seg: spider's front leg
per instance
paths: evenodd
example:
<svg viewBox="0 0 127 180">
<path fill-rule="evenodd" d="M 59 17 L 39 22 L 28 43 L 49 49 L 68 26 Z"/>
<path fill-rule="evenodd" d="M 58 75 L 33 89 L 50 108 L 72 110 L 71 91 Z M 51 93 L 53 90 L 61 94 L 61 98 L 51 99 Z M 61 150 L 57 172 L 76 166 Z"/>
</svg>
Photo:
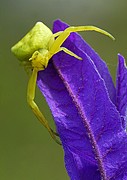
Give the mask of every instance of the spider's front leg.
<svg viewBox="0 0 127 180">
<path fill-rule="evenodd" d="M 61 144 L 57 139 L 56 137 L 57 135 L 50 127 L 47 120 L 45 118 L 39 109 L 37 105 L 34 100 L 35 96 L 35 93 L 36 83 L 38 70 L 35 67 L 32 72 L 32 74 L 30 78 L 28 83 L 27 96 L 27 101 L 33 112 L 38 119 L 48 131 L 53 139 L 59 144 Z"/>
<path fill-rule="evenodd" d="M 74 32 L 83 31 L 95 31 L 103 34 L 108 36 L 114 40 L 114 37 L 110 34 L 107 32 L 106 31 L 94 26 L 79 26 L 75 27 L 69 27 L 62 32 L 63 31 L 58 32 L 54 34 L 55 37 L 58 36 L 50 48 L 49 51 L 51 54 L 55 54 L 60 51 L 62 51 L 62 50 L 68 54 L 77 58 L 77 59 L 81 59 L 81 58 L 72 52 L 67 49 L 63 47 L 61 47 L 61 46 L 66 39 L 67 39 L 70 34 L 70 33 Z"/>
</svg>

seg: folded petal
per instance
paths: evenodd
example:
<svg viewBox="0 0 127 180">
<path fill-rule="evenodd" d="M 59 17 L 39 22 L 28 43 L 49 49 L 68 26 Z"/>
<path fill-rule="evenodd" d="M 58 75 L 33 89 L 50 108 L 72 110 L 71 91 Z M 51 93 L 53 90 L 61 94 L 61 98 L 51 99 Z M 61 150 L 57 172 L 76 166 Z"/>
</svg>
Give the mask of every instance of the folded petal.
<svg viewBox="0 0 127 180">
<path fill-rule="evenodd" d="M 117 97 L 117 105 L 118 111 L 120 112 L 123 122 L 122 120 L 123 126 L 126 130 L 127 124 L 126 126 L 127 122 L 127 69 L 125 60 L 123 56 L 119 54 L 118 57 L 118 62 L 117 77 L 116 87 Z"/>
</svg>

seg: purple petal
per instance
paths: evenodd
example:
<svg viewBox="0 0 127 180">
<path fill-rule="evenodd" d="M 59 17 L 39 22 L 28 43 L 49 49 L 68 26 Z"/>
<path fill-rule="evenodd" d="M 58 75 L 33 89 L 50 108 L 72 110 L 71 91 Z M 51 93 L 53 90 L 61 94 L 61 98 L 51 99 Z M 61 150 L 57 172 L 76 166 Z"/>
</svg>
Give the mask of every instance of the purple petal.
<svg viewBox="0 0 127 180">
<path fill-rule="evenodd" d="M 123 127 L 126 128 L 127 120 L 127 70 L 125 60 L 123 56 L 119 54 L 118 57 L 118 62 L 117 77 L 117 83 L 116 87 L 117 93 L 117 107 L 119 112 L 120 112 L 123 122 Z"/>
<path fill-rule="evenodd" d="M 102 78 L 104 79 L 110 98 L 115 105 L 116 103 L 116 90 L 113 83 L 112 78 L 109 71 L 107 66 L 106 64 L 95 51 L 91 48 L 89 44 L 87 44 L 84 40 L 79 34 L 75 33 L 71 33 L 71 34 L 68 39 L 69 40 L 72 42 L 74 42 L 76 47 L 79 49 L 80 49 L 86 53 L 93 61 L 97 68 Z M 56 20 L 55 22 L 54 20 L 53 32 L 56 33 L 56 32 L 65 30 L 68 26 L 68 25 L 60 20 Z M 66 42 L 62 45 L 69 48 L 69 43 L 66 44 Z"/>
<path fill-rule="evenodd" d="M 67 39 L 66 43 L 67 47 L 69 46 L 72 51 L 84 59 L 80 61 L 62 52 L 58 54 L 56 54 L 50 62 L 48 66 L 44 71 L 40 71 L 38 75 L 38 86 L 45 97 L 48 103 L 55 121 L 58 132 L 62 142 L 65 153 L 65 162 L 67 170 L 71 180 L 82 180 L 86 179 L 91 180 L 102 180 L 100 179 L 109 180 L 107 179 L 114 180 L 127 180 L 127 136 L 121 124 L 121 118 L 115 106 L 110 99 L 108 93 L 104 80 L 100 74 L 92 59 L 83 51 L 77 47 L 74 43 Z"/>
</svg>

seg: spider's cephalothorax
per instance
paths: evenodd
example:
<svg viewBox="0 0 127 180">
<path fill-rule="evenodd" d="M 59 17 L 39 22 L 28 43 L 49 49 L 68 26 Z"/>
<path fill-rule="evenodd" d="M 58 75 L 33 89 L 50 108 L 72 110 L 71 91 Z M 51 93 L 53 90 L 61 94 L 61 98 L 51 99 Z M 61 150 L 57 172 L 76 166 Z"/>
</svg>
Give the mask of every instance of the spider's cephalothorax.
<svg viewBox="0 0 127 180">
<path fill-rule="evenodd" d="M 80 60 L 82 59 L 71 51 L 66 48 L 61 46 L 66 39 L 67 39 L 71 32 L 86 31 L 96 31 L 106 35 L 114 39 L 112 35 L 101 29 L 94 26 L 85 26 L 69 27 L 63 31 L 58 32 L 54 34 L 52 32 L 48 27 L 41 22 L 37 22 L 30 32 L 25 35 L 18 43 L 11 48 L 11 49 L 13 53 L 22 63 L 26 68 L 28 68 L 32 69 L 32 73 L 28 83 L 27 96 L 27 101 L 34 113 L 38 119 L 47 129 L 52 137 L 56 142 L 60 144 L 56 137 L 57 135 L 50 127 L 47 120 L 45 118 L 34 101 L 35 95 L 35 91 L 37 76 L 37 72 L 41 70 L 43 70 L 47 67 L 48 63 L 52 56 L 60 51 L 63 51 L 68 54 Z M 66 64 L 66 60 L 65 58 L 65 62 Z"/>
</svg>

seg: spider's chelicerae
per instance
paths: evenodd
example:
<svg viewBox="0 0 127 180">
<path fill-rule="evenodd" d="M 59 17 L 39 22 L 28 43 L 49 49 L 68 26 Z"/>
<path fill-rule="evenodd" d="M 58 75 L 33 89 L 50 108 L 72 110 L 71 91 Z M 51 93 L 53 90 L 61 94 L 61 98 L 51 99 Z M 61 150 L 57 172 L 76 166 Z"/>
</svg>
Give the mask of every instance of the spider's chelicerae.
<svg viewBox="0 0 127 180">
<path fill-rule="evenodd" d="M 30 32 L 25 35 L 18 43 L 11 48 L 11 49 L 14 54 L 22 63 L 25 67 L 27 70 L 28 68 L 32 69 L 32 71 L 31 76 L 28 83 L 27 96 L 27 101 L 31 108 L 34 113 L 40 122 L 46 127 L 49 132 L 51 136 L 56 142 L 60 144 L 59 140 L 57 138 L 57 133 L 52 130 L 48 123 L 48 122 L 41 112 L 34 100 L 35 96 L 35 92 L 37 76 L 38 71 L 43 70 L 47 67 L 49 61 L 53 55 L 61 51 L 63 51 L 68 54 L 80 60 L 82 59 L 71 51 L 66 48 L 61 46 L 63 43 L 68 37 L 72 32 L 85 31 L 96 31 L 104 34 L 114 39 L 112 35 L 101 29 L 94 26 L 85 26 L 69 27 L 64 30 L 65 31 L 60 31 L 54 34 L 52 32 L 48 27 L 41 22 L 37 22 Z"/>
</svg>

